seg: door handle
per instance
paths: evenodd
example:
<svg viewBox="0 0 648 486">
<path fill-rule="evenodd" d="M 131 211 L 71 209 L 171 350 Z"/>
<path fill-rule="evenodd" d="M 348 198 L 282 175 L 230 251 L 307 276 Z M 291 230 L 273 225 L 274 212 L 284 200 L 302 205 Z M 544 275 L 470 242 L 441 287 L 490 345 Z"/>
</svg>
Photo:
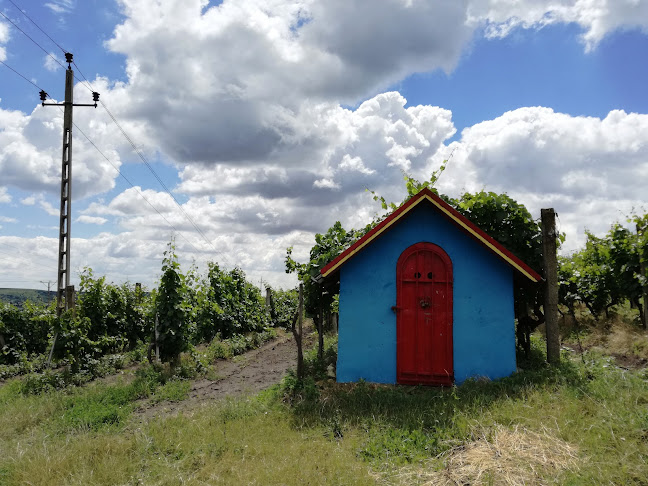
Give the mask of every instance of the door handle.
<svg viewBox="0 0 648 486">
<path fill-rule="evenodd" d="M 391 310 L 395 313 L 401 309 L 399 306 L 391 306 Z"/>
</svg>

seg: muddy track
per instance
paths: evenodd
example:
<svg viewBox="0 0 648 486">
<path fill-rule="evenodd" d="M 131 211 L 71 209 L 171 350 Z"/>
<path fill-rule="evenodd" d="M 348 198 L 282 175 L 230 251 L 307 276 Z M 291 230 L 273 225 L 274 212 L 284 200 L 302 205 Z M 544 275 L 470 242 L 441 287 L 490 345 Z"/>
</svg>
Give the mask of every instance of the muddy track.
<svg viewBox="0 0 648 486">
<path fill-rule="evenodd" d="M 288 371 L 296 367 L 297 348 L 292 335 L 285 335 L 271 341 L 256 349 L 230 360 L 218 361 L 214 366 L 214 371 L 209 374 L 213 379 L 201 378 L 193 381 L 189 396 L 186 400 L 179 402 L 162 402 L 150 407 L 143 405 L 138 413 L 142 418 L 146 418 L 181 412 L 189 412 L 224 398 L 255 394 L 279 382 Z M 316 337 L 312 328 L 308 327 L 304 329 L 304 349 L 309 349 Z"/>
</svg>

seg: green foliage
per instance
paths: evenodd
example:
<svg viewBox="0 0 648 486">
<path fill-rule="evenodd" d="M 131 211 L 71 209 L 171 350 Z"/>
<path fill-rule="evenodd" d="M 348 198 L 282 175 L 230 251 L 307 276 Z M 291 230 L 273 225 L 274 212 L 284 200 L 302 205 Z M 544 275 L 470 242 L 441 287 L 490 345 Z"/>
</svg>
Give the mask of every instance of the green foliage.
<svg viewBox="0 0 648 486">
<path fill-rule="evenodd" d="M 20 353 L 20 359 L 12 364 L 3 365 L 5 364 L 0 364 L 0 381 L 14 376 L 41 371 L 46 368 L 47 355 L 43 354 L 30 356 L 25 353 Z"/>
<path fill-rule="evenodd" d="M 324 347 L 321 359 L 318 355 L 316 348 L 312 349 L 305 353 L 304 360 L 304 368 L 306 376 L 310 376 L 317 380 L 322 380 L 328 377 L 329 368 L 335 371 L 337 364 L 337 355 L 338 335 L 326 335 L 324 338 Z"/>
<path fill-rule="evenodd" d="M 162 274 L 155 304 L 156 312 L 158 316 L 158 342 L 160 350 L 160 357 L 163 362 L 178 362 L 180 353 L 188 349 L 190 336 L 189 321 L 185 304 L 187 289 L 175 252 L 175 246 L 172 240 L 165 252 L 162 265 Z"/>
<path fill-rule="evenodd" d="M 120 383 L 112 385 L 97 384 L 86 389 L 72 391 L 63 400 L 63 412 L 59 420 L 59 424 L 63 429 L 86 430 L 95 430 L 122 423 L 134 409 L 134 402 L 141 399 L 148 398 L 154 403 L 164 400 L 179 401 L 187 397 L 190 387 L 190 383 L 176 378 L 170 378 L 163 368 L 145 365 L 136 372 L 135 380 L 127 384 Z"/>
<path fill-rule="evenodd" d="M 43 353 L 47 348 L 49 336 L 55 317 L 52 307 L 33 304 L 28 301 L 20 308 L 0 302 L 0 351 L 0 364 L 15 364 L 25 360 L 28 356 Z"/>
<path fill-rule="evenodd" d="M 96 430 L 103 427 L 118 424 L 124 420 L 131 411 L 130 402 L 136 398 L 135 386 L 131 385 L 123 386 L 114 386 L 98 385 L 80 395 L 75 393 L 65 398 L 63 406 L 63 413 L 60 419 L 61 426 L 65 429 Z"/>
<path fill-rule="evenodd" d="M 67 367 L 56 371 L 40 368 L 45 370 L 41 372 L 27 372 L 20 382 L 20 392 L 24 395 L 35 395 L 65 388 L 71 386 L 76 386 L 85 384 L 96 378 L 113 374 L 130 363 L 124 355 L 110 355 L 95 359 L 90 360 L 84 364 L 84 368 L 74 372 Z"/>
<path fill-rule="evenodd" d="M 91 360 L 98 358 L 103 353 L 102 344 L 98 341 L 94 341 L 89 337 L 89 333 L 91 326 L 91 320 L 87 317 L 77 317 L 71 309 L 61 314 L 60 318 L 56 322 L 55 329 L 57 336 L 56 344 L 54 350 L 54 357 L 60 360 L 66 360 L 70 365 L 73 372 L 79 372 Z"/>
<path fill-rule="evenodd" d="M 119 338 L 113 341 L 117 347 L 105 352 L 116 352 L 125 348 L 132 349 L 136 347 L 138 342 L 147 339 L 151 332 L 152 324 L 150 300 L 142 290 L 128 283 L 119 286 L 106 283 L 105 277 L 95 278 L 91 268 L 85 267 L 80 276 L 80 291 L 77 308 L 77 313 L 81 318 L 86 317 L 90 320 L 91 325 L 88 331 L 88 339 L 97 340 L 105 336 Z"/>
<path fill-rule="evenodd" d="M 210 341 L 218 334 L 226 338 L 234 335 L 263 330 L 271 324 L 268 315 L 265 305 L 265 300 L 258 288 L 246 280 L 245 273 L 237 267 L 228 272 L 220 269 L 219 265 L 210 261 L 206 278 L 201 287 L 201 304 L 197 311 L 198 319 L 197 331 L 198 341 Z"/>
<path fill-rule="evenodd" d="M 169 381 L 157 389 L 152 399 L 153 403 L 164 401 L 176 402 L 184 400 L 188 397 L 191 387 L 191 383 L 187 381 L 175 379 Z"/>
<path fill-rule="evenodd" d="M 15 382 L 20 384 L 20 392 L 24 395 L 36 395 L 64 388 L 68 385 L 64 374 L 59 372 L 53 372 L 48 370 L 43 373 L 34 373 L 26 375 L 20 382 Z"/>
<path fill-rule="evenodd" d="M 437 455 L 447 449 L 436 430 L 424 431 L 420 429 L 404 429 L 387 427 L 383 429 L 372 430 L 371 434 L 358 453 L 365 460 L 373 462 L 389 462 L 394 465 L 401 465 L 411 463 L 415 461 Z"/>
<path fill-rule="evenodd" d="M 429 179 L 423 181 L 419 181 L 411 176 L 411 175 L 403 171 L 403 176 L 407 192 L 407 198 L 398 205 L 393 202 L 387 202 L 385 198 L 379 195 L 374 191 L 367 189 L 372 195 L 374 201 L 380 202 L 382 209 L 391 212 L 395 210 L 407 200 L 421 191 L 426 188 L 430 189 L 433 193 L 438 194 L 437 190 L 434 186 L 446 168 L 448 163 L 452 156 L 452 153 L 449 158 L 443 161 L 437 170 L 433 171 Z"/>
<path fill-rule="evenodd" d="M 641 232 L 635 233 L 616 222 L 610 229 L 606 235 L 600 238 L 587 231 L 585 247 L 568 258 L 561 259 L 559 275 L 560 289 L 560 300 L 574 316 L 574 303 L 579 302 L 585 305 L 595 319 L 599 319 L 603 312 L 607 315 L 610 308 L 627 299 L 640 309 L 640 315 L 644 312 L 640 301 L 643 279 L 640 273 L 641 257 L 646 247 L 645 237 Z M 639 229 L 643 219 L 635 216 Z"/>
<path fill-rule="evenodd" d="M 468 219 L 534 269 L 538 270 L 542 268 L 542 236 L 540 224 L 531 215 L 524 205 L 506 195 L 482 191 L 474 194 L 466 193 L 457 200 L 448 200 L 451 204 Z"/>
<path fill-rule="evenodd" d="M 281 289 L 276 290 L 272 289 L 272 302 L 271 317 L 274 326 L 289 329 L 291 325 L 293 317 L 297 311 L 298 303 L 298 289 L 283 290 Z"/>
<path fill-rule="evenodd" d="M 205 353 L 205 358 L 209 364 L 219 359 L 229 359 L 235 356 L 242 354 L 248 350 L 258 348 L 264 343 L 276 337 L 276 331 L 272 329 L 260 332 L 252 332 L 245 335 L 234 335 L 229 338 L 223 339 L 218 334 L 209 344 Z"/>
<path fill-rule="evenodd" d="M 365 233 L 361 231 L 346 231 L 338 220 L 325 234 L 315 234 L 315 245 L 311 248 L 309 262 L 304 264 L 297 263 L 292 257 L 292 247 L 288 248 L 285 260 L 286 268 L 286 273 L 297 273 L 299 280 L 304 284 L 304 305 L 306 313 L 315 317 L 315 321 L 324 318 L 320 315 L 331 309 L 334 295 L 339 294 L 339 286 L 334 285 L 329 288 L 327 293 L 323 295 L 321 286 L 312 280 L 320 275 L 320 271 L 329 263 L 361 237 Z"/>
</svg>

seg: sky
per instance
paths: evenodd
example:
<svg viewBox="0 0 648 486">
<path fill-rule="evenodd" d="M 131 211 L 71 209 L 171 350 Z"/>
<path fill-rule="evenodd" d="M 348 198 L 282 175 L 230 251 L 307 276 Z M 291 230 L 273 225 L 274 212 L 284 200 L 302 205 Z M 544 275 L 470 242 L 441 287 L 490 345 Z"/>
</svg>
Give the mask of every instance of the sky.
<svg viewBox="0 0 648 486">
<path fill-rule="evenodd" d="M 289 288 L 297 281 L 285 272 L 286 247 L 293 246 L 296 259 L 306 261 L 316 233 L 324 233 L 338 219 L 346 229 L 364 227 L 381 210 L 367 189 L 398 203 L 406 196 L 403 172 L 424 180 L 449 158 L 436 188 L 451 196 L 483 190 L 509 194 L 539 219 L 541 208 L 555 207 L 560 231 L 566 234 L 563 254 L 582 248 L 586 230 L 602 236 L 611 224 L 648 211 L 648 0 L 223 0 L 0 0 L 0 111 L 0 287 L 43 288 L 56 280 L 63 112 L 56 106 L 40 106 L 40 88 L 60 103 L 64 97 L 64 50 L 74 54 L 75 103 L 91 103 L 91 91 L 99 92 L 103 106 L 74 108 L 71 280 L 76 285 L 85 266 L 116 283 L 127 281 L 154 287 L 159 277 L 163 251 L 173 238 L 184 270 L 194 263 L 203 272 L 210 260 L 229 270 L 238 265 L 254 283 Z"/>
</svg>

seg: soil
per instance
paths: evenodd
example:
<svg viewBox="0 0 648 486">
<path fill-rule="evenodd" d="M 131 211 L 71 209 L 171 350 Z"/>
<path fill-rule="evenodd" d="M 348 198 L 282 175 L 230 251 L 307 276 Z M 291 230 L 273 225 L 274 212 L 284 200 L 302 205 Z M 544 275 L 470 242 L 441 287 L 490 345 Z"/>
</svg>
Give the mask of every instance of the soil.
<svg viewBox="0 0 648 486">
<path fill-rule="evenodd" d="M 614 358 L 614 362 L 617 367 L 627 370 L 633 370 L 642 369 L 648 367 L 648 360 L 634 355 L 607 352 L 608 355 Z M 580 349 L 578 345 L 572 344 L 562 343 L 562 347 L 568 349 L 577 355 L 580 353 Z M 586 351 L 594 348 L 596 346 L 589 346 L 583 345 L 583 350 Z"/>
<path fill-rule="evenodd" d="M 221 360 L 216 363 L 209 375 L 213 379 L 201 378 L 193 381 L 188 398 L 180 402 L 161 402 L 149 407 L 143 403 L 138 412 L 141 418 L 149 418 L 162 415 L 191 412 L 198 408 L 228 397 L 238 397 L 257 393 L 279 382 L 289 370 L 296 368 L 297 346 L 291 334 L 285 334 L 253 350 L 229 360 Z M 312 327 L 304 327 L 304 350 L 309 349 L 316 337 Z"/>
</svg>

